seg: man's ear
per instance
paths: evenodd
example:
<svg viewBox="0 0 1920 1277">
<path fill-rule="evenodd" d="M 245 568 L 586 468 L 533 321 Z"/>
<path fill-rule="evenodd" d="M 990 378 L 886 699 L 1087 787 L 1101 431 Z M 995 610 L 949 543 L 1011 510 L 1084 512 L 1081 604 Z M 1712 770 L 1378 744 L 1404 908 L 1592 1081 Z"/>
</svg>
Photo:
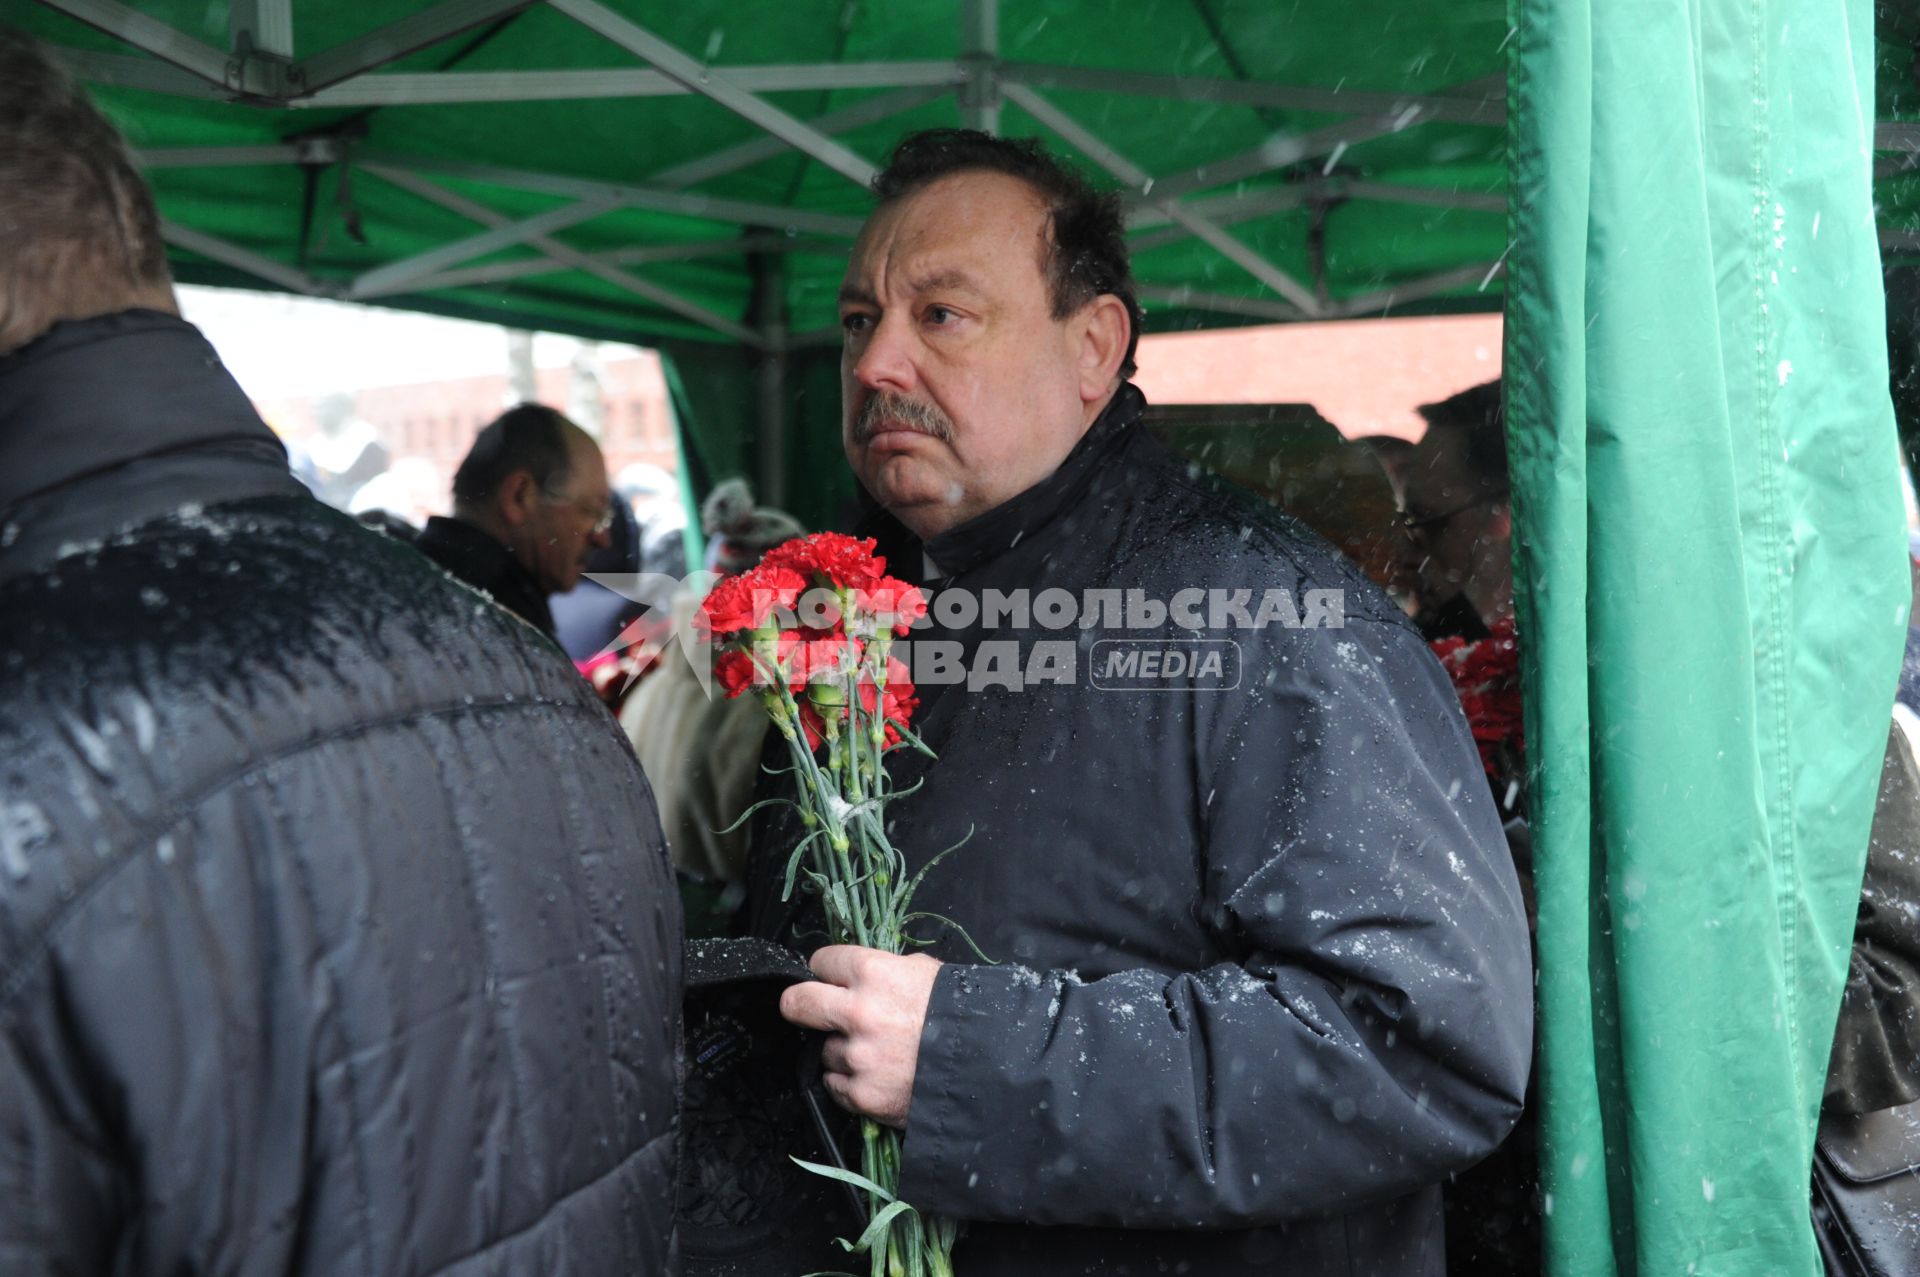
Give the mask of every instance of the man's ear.
<svg viewBox="0 0 1920 1277">
<path fill-rule="evenodd" d="M 1076 319 L 1081 396 L 1084 402 L 1091 403 L 1105 399 L 1112 392 L 1127 350 L 1131 331 L 1130 317 L 1125 303 L 1113 294 L 1101 294 L 1083 308 Z"/>
<path fill-rule="evenodd" d="M 516 530 L 531 518 L 540 501 L 539 485 L 530 471 L 522 469 L 511 472 L 501 483 L 495 494 L 495 510 L 503 526 L 509 530 Z"/>
</svg>

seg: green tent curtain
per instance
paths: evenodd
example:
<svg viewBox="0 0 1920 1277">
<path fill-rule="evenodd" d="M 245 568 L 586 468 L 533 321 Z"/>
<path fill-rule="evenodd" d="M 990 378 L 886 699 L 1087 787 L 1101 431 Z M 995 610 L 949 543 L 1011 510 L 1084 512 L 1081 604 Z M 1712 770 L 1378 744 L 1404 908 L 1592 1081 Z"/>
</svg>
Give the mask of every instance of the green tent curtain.
<svg viewBox="0 0 1920 1277">
<path fill-rule="evenodd" d="M 777 502 L 810 530 L 836 526 L 855 488 L 840 446 L 839 348 L 794 351 L 787 359 L 784 433 L 778 441 L 770 438 L 759 420 L 759 355 L 739 348 L 678 343 L 660 350 L 674 416 L 677 442 L 684 460 L 680 471 L 684 498 L 689 511 L 688 548 L 690 566 L 700 563 L 698 504 L 717 482 L 734 477 L 746 478 L 763 504 L 772 499 L 758 483 L 762 450 L 778 445 L 785 456 L 786 493 Z"/>
<path fill-rule="evenodd" d="M 1539 920 L 1544 1180 L 1549 1269 L 1553 1274 L 1818 1274 L 1808 1211 L 1808 1170 L 1909 599 L 1870 182 L 1873 93 L 1872 7 L 1864 0 L 1515 0 L 1510 72 L 1514 227 L 1506 362 L 1517 515 L 1516 564 L 1532 765 Z"/>
</svg>

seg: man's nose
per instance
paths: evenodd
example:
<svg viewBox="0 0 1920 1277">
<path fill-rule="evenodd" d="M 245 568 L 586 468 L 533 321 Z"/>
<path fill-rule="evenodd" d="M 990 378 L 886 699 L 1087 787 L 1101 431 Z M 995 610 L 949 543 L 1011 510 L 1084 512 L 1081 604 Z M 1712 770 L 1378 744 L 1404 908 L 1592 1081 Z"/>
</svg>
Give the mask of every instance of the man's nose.
<svg viewBox="0 0 1920 1277">
<path fill-rule="evenodd" d="M 908 393 L 914 389 L 916 377 L 912 359 L 912 344 L 904 323 L 882 318 L 869 333 L 855 363 L 855 375 L 860 384 L 870 391 L 885 390 Z"/>
<path fill-rule="evenodd" d="M 597 548 L 605 549 L 611 545 L 611 527 L 597 527 L 589 534 L 589 543 Z"/>
</svg>

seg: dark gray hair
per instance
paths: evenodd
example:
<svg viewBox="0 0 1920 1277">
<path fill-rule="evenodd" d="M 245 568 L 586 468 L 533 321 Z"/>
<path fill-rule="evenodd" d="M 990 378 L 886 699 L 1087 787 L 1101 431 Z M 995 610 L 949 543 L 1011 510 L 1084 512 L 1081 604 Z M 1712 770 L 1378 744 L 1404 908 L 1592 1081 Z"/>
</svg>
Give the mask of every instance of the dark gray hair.
<svg viewBox="0 0 1920 1277">
<path fill-rule="evenodd" d="M 571 472 L 567 430 L 571 423 L 558 411 L 538 403 L 523 403 L 507 410 L 481 430 L 455 474 L 452 494 L 456 506 L 478 506 L 491 499 L 508 477 L 520 469 L 529 472 L 542 492 L 552 494 L 564 485 Z"/>
<path fill-rule="evenodd" d="M 1477 385 L 1436 403 L 1421 406 L 1418 410 L 1430 427 L 1452 426 L 1461 429 L 1466 445 L 1463 458 L 1470 471 L 1487 486 L 1504 490 L 1509 486 L 1509 471 L 1504 422 L 1502 383 L 1497 380 Z"/>
</svg>

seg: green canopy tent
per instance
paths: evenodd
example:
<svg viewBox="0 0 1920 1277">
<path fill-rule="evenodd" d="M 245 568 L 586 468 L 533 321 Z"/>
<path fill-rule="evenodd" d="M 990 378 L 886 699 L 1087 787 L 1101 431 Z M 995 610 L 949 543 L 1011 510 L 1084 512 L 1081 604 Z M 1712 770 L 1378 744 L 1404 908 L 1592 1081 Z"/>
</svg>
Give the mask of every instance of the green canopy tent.
<svg viewBox="0 0 1920 1277">
<path fill-rule="evenodd" d="M 1920 105 L 1914 89 L 1912 19 L 1886 4 L 1875 44 L 1868 0 L 1522 0 L 1281 5 L 1271 0 L 817 1 L 723 6 L 615 0 L 373 0 L 348 7 L 311 0 L 45 0 L 12 16 L 56 46 L 128 131 L 153 177 L 181 279 L 355 299 L 662 347 L 674 367 L 690 472 L 752 474 L 804 516 L 821 518 L 840 491 L 833 293 L 873 166 L 903 131 L 959 123 L 1042 137 L 1125 188 L 1138 273 L 1154 329 L 1501 306 L 1503 269 L 1517 271 L 1509 359 L 1529 700 L 1540 776 L 1548 1178 L 1553 1271 L 1803 1272 L 1811 1240 L 1800 1202 L 1821 1060 L 1892 678 L 1896 523 L 1868 151 L 1879 149 L 1878 235 L 1888 263 L 1920 262 Z M 1745 299 L 1727 290 L 1726 254 L 1764 250 L 1766 197 L 1817 168 L 1839 193 L 1812 268 Z M 1512 68 L 1518 201 L 1508 209 L 1507 74 Z M 1732 927 L 1749 968 L 1717 951 L 1709 922 Z M 1714 1087 L 1716 1051 L 1744 1061 L 1736 1087 Z M 1692 1000 L 1664 997 L 1690 960 L 1699 973 Z M 1790 394 L 1766 390 L 1783 361 L 1801 370 Z M 1822 378 L 1847 388 L 1834 406 L 1809 395 Z M 1781 333 L 1813 340 L 1784 356 Z M 1669 622 L 1635 628 L 1632 608 Z"/>
<path fill-rule="evenodd" d="M 843 488 L 827 447 L 838 393 L 819 365 L 834 359 L 838 274 L 869 201 L 862 186 L 893 141 L 910 129 L 965 123 L 1045 138 L 1127 189 L 1137 270 L 1154 329 L 1498 305 L 1496 278 L 1505 242 L 1503 0 L 1471 0 L 1436 21 L 1395 0 L 1285 13 L 1265 0 L 1024 4 L 824 1 L 723 6 L 565 0 L 379 0 L 369 3 L 56 0 L 20 15 L 63 54 L 133 138 L 158 190 L 178 274 L 184 281 L 275 288 L 659 346 L 674 356 L 694 423 L 691 453 L 707 477 L 745 471 L 808 516 L 826 516 Z"/>
</svg>

